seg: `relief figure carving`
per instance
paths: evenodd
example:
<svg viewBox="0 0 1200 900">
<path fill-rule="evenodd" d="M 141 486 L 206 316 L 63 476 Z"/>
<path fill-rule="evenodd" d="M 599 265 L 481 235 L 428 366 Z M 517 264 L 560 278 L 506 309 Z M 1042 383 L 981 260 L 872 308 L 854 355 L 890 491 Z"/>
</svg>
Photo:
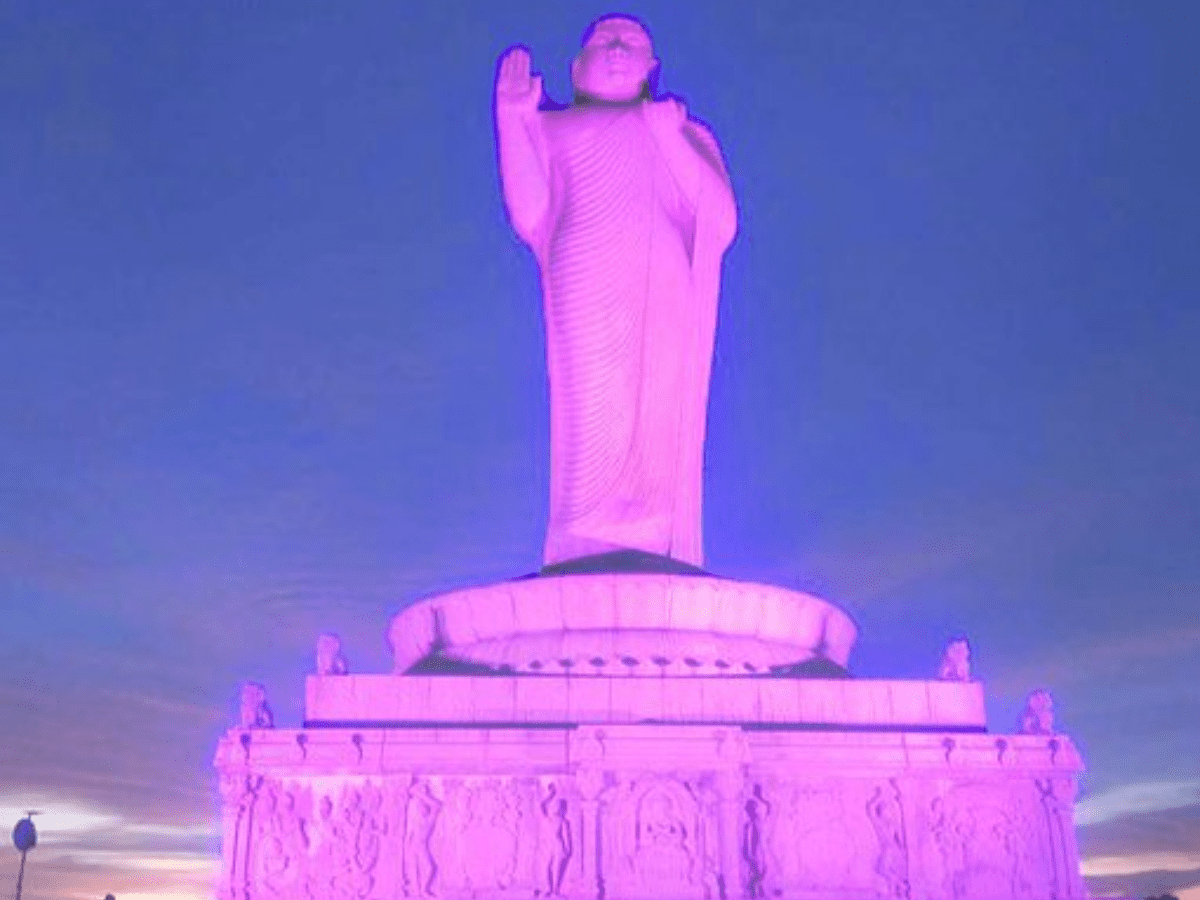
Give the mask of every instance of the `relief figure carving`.
<svg viewBox="0 0 1200 900">
<path fill-rule="evenodd" d="M 642 797 L 637 810 L 636 839 L 636 868 L 649 884 L 665 883 L 670 884 L 691 882 L 694 877 L 694 836 L 690 832 L 682 811 L 671 794 L 660 788 L 653 788 Z"/>
<path fill-rule="evenodd" d="M 280 782 L 273 781 L 266 783 L 261 799 L 262 808 L 259 813 L 259 827 L 255 842 L 255 853 L 257 861 L 258 882 L 268 897 L 283 896 L 290 886 L 300 878 L 307 856 L 309 845 L 305 822 L 299 811 L 295 789 L 284 789 Z"/>
<path fill-rule="evenodd" d="M 876 787 L 867 805 L 867 813 L 879 843 L 879 852 L 875 868 L 884 885 L 883 896 L 897 900 L 908 900 L 911 892 L 905 824 L 899 789 L 893 778 L 886 783 Z"/>
<path fill-rule="evenodd" d="M 567 800 L 559 795 L 557 786 L 551 782 L 546 796 L 540 805 L 543 819 L 544 863 L 541 873 L 542 885 L 537 890 L 544 891 L 546 896 L 555 897 L 560 896 L 564 879 L 574 851 L 574 841 Z"/>
<path fill-rule="evenodd" d="M 1003 809 L 1001 800 L 980 789 L 933 799 L 931 807 L 934 838 L 943 859 L 945 891 L 954 900 L 991 900 L 995 897 L 1018 898 L 1031 897 L 1031 887 L 1025 872 L 1025 853 L 1021 834 L 1028 829 L 1028 822 L 1014 824 L 1011 814 Z"/>
<path fill-rule="evenodd" d="M 786 782 L 764 786 L 774 801 L 772 815 L 765 817 L 769 867 L 765 873 L 764 888 L 768 896 L 846 886 L 860 868 L 858 859 L 863 850 L 860 845 L 856 819 L 863 807 L 847 801 L 844 786 L 836 782 L 814 781 L 810 782 Z M 863 829 L 869 828 L 864 820 Z"/>
<path fill-rule="evenodd" d="M 409 792 L 406 810 L 403 850 L 403 886 L 405 897 L 434 897 L 434 883 L 439 871 L 430 846 L 442 805 L 441 801 L 433 794 L 427 781 L 421 780 L 413 784 Z"/>
<path fill-rule="evenodd" d="M 381 814 L 383 796 L 379 789 L 369 783 L 360 789 L 348 792 L 345 802 L 344 816 L 353 836 L 353 849 L 349 856 L 351 867 L 351 876 L 357 896 L 366 897 L 375 885 L 375 869 L 379 859 L 383 834 L 387 832 L 387 824 Z"/>
<path fill-rule="evenodd" d="M 741 852 L 743 861 L 746 867 L 746 895 L 751 898 L 759 898 L 765 896 L 763 885 L 767 869 L 767 859 L 764 838 L 764 823 L 770 814 L 770 805 L 763 795 L 761 785 L 755 784 L 752 797 L 745 804 L 746 819 L 742 829 Z"/>
</svg>

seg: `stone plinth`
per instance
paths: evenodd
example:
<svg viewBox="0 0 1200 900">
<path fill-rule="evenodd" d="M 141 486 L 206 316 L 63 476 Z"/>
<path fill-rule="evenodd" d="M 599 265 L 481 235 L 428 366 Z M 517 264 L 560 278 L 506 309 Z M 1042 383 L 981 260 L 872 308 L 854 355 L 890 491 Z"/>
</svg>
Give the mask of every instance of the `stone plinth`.
<svg viewBox="0 0 1200 900">
<path fill-rule="evenodd" d="M 772 586 L 699 575 L 608 573 L 523 579 L 444 594 L 413 603 L 394 618 L 389 629 L 396 673 L 406 672 L 433 654 L 500 672 L 539 674 L 564 673 L 650 676 L 702 674 L 729 676 L 760 674 L 818 659 L 845 668 L 858 630 L 853 620 L 836 605 L 811 595 Z"/>
<path fill-rule="evenodd" d="M 495 725 L 531 722 L 569 724 L 661 722 L 806 727 L 835 727 L 858 730 L 986 730 L 983 689 L 979 682 L 841 679 L 681 677 L 644 678 L 580 676 L 482 676 L 476 677 L 358 675 L 307 678 L 305 724 L 310 727 L 463 724 Z"/>
<path fill-rule="evenodd" d="M 759 897 L 858 900 L 881 897 L 968 900 L 1083 898 L 1071 812 L 1081 760 L 1067 737 L 925 731 L 853 732 L 687 725 L 533 725 L 510 727 L 368 727 L 230 731 L 219 742 L 216 760 L 224 802 L 224 870 L 220 898 L 389 900 L 409 897 L 484 898 L 557 896 L 614 900 L 710 900 Z"/>
</svg>

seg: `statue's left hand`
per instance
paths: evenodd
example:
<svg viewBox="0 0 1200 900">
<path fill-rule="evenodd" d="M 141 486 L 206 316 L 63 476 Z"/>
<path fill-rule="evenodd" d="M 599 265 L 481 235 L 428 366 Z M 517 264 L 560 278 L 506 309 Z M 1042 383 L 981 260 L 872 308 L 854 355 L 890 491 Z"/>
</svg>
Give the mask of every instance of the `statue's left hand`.
<svg viewBox="0 0 1200 900">
<path fill-rule="evenodd" d="M 678 134 L 687 120 L 687 113 L 686 106 L 680 101 L 674 98 L 669 97 L 660 101 L 645 101 L 642 106 L 644 116 L 652 131 L 664 134 Z"/>
</svg>

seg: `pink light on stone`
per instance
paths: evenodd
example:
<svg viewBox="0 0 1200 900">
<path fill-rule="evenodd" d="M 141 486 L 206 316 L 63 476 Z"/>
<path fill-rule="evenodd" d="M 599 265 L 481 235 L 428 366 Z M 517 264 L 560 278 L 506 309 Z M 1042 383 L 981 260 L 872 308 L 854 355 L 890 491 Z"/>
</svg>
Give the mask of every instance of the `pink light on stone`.
<svg viewBox="0 0 1200 900">
<path fill-rule="evenodd" d="M 628 17 L 605 17 L 592 26 L 571 68 L 577 101 L 567 109 L 545 109 L 528 50 L 511 49 L 498 62 L 495 101 L 501 179 L 510 221 L 540 263 L 547 326 L 552 422 L 550 520 L 540 575 L 457 591 L 411 603 L 390 622 L 393 674 L 352 674 L 336 634 L 320 636 L 301 729 L 276 728 L 263 685 L 244 686 L 238 722 L 216 747 L 224 820 L 220 900 L 368 900 L 568 897 L 592 900 L 732 900 L 738 898 L 1003 900 L 1084 897 L 1072 820 L 1080 754 L 1055 726 L 1049 693 L 1032 693 L 1016 734 L 989 734 L 967 640 L 952 640 L 931 680 L 853 679 L 847 670 L 858 627 L 835 603 L 784 588 L 719 578 L 701 571 L 701 460 L 721 257 L 736 231 L 736 206 L 715 138 L 675 100 L 649 96 L 656 61 L 646 29 Z"/>
<path fill-rule="evenodd" d="M 736 205 L 717 142 L 709 129 L 690 117 L 677 98 L 651 99 L 646 85 L 657 64 L 647 32 L 634 19 L 606 17 L 594 25 L 570 70 L 578 101 L 565 109 L 542 109 L 541 78 L 532 75 L 530 52 L 518 46 L 501 57 L 494 94 L 503 197 L 514 229 L 533 252 L 540 266 L 546 324 L 551 413 L 551 497 L 544 558 L 546 565 L 629 547 L 698 565 L 702 565 L 701 509 L 703 445 L 721 260 L 736 231 Z"/>
</svg>

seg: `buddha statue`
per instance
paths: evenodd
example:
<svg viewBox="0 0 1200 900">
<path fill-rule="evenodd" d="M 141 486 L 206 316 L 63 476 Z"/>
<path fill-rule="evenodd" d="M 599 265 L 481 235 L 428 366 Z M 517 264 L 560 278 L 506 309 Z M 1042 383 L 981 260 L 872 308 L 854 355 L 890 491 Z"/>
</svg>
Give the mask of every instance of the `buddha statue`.
<svg viewBox="0 0 1200 900">
<path fill-rule="evenodd" d="M 736 231 L 736 204 L 716 139 L 676 98 L 655 99 L 650 89 L 659 65 L 648 32 L 635 18 L 609 15 L 592 24 L 570 69 L 576 97 L 566 108 L 549 108 L 525 47 L 513 47 L 500 58 L 495 86 L 495 108 L 502 193 L 513 230 L 531 248 L 540 268 L 546 326 L 551 420 L 550 514 L 543 556 L 546 566 L 628 549 L 702 567 L 701 511 L 703 448 L 721 259 Z"/>
</svg>

